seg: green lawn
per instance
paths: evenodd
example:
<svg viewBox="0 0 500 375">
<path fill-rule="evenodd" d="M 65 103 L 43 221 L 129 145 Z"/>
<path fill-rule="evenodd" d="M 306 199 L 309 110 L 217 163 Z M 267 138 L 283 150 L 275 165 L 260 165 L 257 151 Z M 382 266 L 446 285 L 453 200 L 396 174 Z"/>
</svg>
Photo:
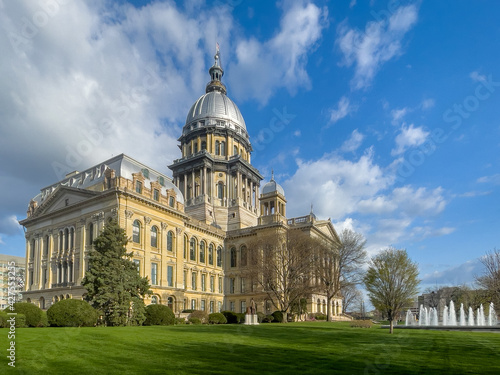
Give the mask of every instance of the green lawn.
<svg viewBox="0 0 500 375">
<path fill-rule="evenodd" d="M 37 374 L 198 374 L 381 374 L 395 373 L 402 374 L 450 374 L 500 374 L 500 333 L 398 330 L 392 335 L 376 326 L 372 328 L 352 328 L 346 323 L 311 323 L 282 324 L 199 326 L 94 328 L 32 328 L 16 329 L 16 369 L 11 369 L 4 354 L 0 362 L 0 374 L 14 373 Z M 8 348 L 7 329 L 0 329 L 0 347 L 5 354 Z"/>
</svg>

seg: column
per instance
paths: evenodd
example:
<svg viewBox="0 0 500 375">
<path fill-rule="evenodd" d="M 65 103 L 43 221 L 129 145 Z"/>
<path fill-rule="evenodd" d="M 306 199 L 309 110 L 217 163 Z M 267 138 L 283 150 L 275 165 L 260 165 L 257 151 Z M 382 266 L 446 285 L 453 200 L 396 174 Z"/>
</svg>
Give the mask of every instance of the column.
<svg viewBox="0 0 500 375">
<path fill-rule="evenodd" d="M 194 167 L 191 173 L 192 177 L 191 190 L 191 198 L 195 198 L 195 191 L 196 193 L 195 184 L 195 174 Z"/>
<path fill-rule="evenodd" d="M 250 205 L 253 209 L 255 207 L 254 196 L 254 184 L 252 179 L 250 182 Z"/>
<path fill-rule="evenodd" d="M 185 200 L 187 201 L 187 175 L 185 175 L 187 174 L 183 175 L 183 195 Z"/>
<path fill-rule="evenodd" d="M 80 258 L 79 263 L 78 276 L 76 280 L 75 281 L 76 285 L 80 284 L 82 279 L 85 275 L 86 262 L 85 257 L 86 232 L 86 229 L 85 222 L 83 222 L 81 227 L 80 230 Z M 118 212 L 118 216 L 119 218 L 119 214 Z"/>
</svg>

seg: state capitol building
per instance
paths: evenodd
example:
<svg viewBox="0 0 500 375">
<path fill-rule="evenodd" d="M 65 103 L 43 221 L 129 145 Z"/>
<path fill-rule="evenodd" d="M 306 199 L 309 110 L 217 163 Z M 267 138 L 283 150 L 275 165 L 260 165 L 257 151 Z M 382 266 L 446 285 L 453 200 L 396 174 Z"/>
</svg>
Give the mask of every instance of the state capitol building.
<svg viewBox="0 0 500 375">
<path fill-rule="evenodd" d="M 204 310 L 210 313 L 225 310 L 244 313 L 253 298 L 259 311 L 269 314 L 276 310 L 266 293 L 241 275 L 248 263 L 247 244 L 259 237 L 286 230 L 300 230 L 313 237 L 336 243 L 338 237 L 330 220 L 317 220 L 313 213 L 297 218 L 287 218 L 285 191 L 273 178 L 262 186 L 263 177 L 251 163 L 252 148 L 244 119 L 237 106 L 226 94 L 226 88 L 222 81 L 223 71 L 217 51 L 213 65 L 209 70 L 211 80 L 206 87 L 206 92 L 190 108 L 179 140 L 182 155 L 169 166 L 173 179 L 122 153 L 82 172 L 72 172 L 62 180 L 44 188 L 30 201 L 26 219 L 19 221 L 26 229 L 26 278 L 24 299 L 46 309 L 53 303 L 66 298 L 82 299 L 86 291 L 81 285 L 88 265 L 88 253 L 107 220 L 114 217 L 130 239 L 126 249 L 132 254 L 141 276 L 148 276 L 153 294 L 144 302 L 169 305 L 176 314 L 186 309 Z M 307 295 L 308 313 L 327 312 L 326 296 L 319 294 Z M 331 316 L 341 315 L 341 299 L 339 295 L 331 300 Z"/>
</svg>

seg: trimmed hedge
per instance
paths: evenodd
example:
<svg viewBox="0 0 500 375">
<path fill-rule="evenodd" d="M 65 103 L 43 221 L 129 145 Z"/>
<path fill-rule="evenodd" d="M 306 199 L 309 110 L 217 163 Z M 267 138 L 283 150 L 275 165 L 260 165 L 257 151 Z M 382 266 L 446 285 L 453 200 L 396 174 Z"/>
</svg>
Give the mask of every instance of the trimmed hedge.
<svg viewBox="0 0 500 375">
<path fill-rule="evenodd" d="M 159 304 L 153 304 L 146 306 L 145 310 L 146 320 L 144 321 L 144 325 L 173 325 L 175 321 L 175 316 L 171 309 L 168 306 Z"/>
<path fill-rule="evenodd" d="M 262 323 L 272 323 L 270 322 L 274 321 L 274 316 L 272 315 L 266 315 L 264 318 L 263 316 Z"/>
<path fill-rule="evenodd" d="M 257 314 L 258 322 L 261 323 L 263 322 L 263 320 L 266 316 L 265 314 L 261 312 L 257 312 Z"/>
<path fill-rule="evenodd" d="M 213 314 L 209 314 L 208 320 L 210 324 L 226 324 L 227 322 L 227 320 L 225 316 L 221 313 L 211 313 Z"/>
<path fill-rule="evenodd" d="M 208 323 L 208 313 L 205 311 L 197 310 L 193 310 L 195 311 L 192 311 L 188 318 L 188 320 L 191 318 L 196 318 L 200 320 L 202 324 L 204 324 Z"/>
<path fill-rule="evenodd" d="M 371 320 L 353 320 L 355 321 L 351 321 L 350 326 L 356 328 L 371 328 L 373 324 Z"/>
<path fill-rule="evenodd" d="M 245 314 L 243 313 L 235 313 L 235 316 L 236 314 L 238 320 L 238 324 L 241 324 L 245 323 Z"/>
<path fill-rule="evenodd" d="M 315 315 L 315 319 L 318 320 L 326 320 L 326 318 L 327 318 L 325 314 L 320 313 L 316 313 Z"/>
<path fill-rule="evenodd" d="M 10 316 L 6 314 L 8 313 L 4 311 L 0 311 L 0 328 L 10 328 L 10 322 L 7 321 L 13 317 L 15 317 L 15 327 L 18 328 L 22 328 L 26 327 L 26 318 L 24 314 L 18 314 L 14 316 Z"/>
<path fill-rule="evenodd" d="M 221 313 L 223 314 L 227 321 L 227 324 L 237 324 L 238 322 L 238 318 L 236 314 L 234 312 L 230 311 L 222 311 Z"/>
<path fill-rule="evenodd" d="M 283 313 L 280 311 L 276 311 L 272 313 L 272 315 L 274 319 L 273 321 L 275 322 L 282 323 L 283 321 Z"/>
<path fill-rule="evenodd" d="M 39 327 L 49 327 L 48 320 L 47 312 L 42 310 L 42 317 L 40 322 L 38 326 Z"/>
<path fill-rule="evenodd" d="M 193 317 L 192 317 L 188 319 L 188 322 L 191 324 L 198 325 L 202 324 L 202 322 L 199 318 Z"/>
<path fill-rule="evenodd" d="M 64 299 L 52 305 L 47 311 L 48 325 L 56 327 L 91 327 L 97 325 L 98 313 L 87 301 L 72 299 Z"/>
<path fill-rule="evenodd" d="M 10 308 L 5 309 L 6 312 L 11 312 L 19 314 L 24 314 L 25 318 L 26 325 L 30 327 L 37 327 L 40 323 L 42 319 L 42 310 L 36 306 L 32 303 L 24 302 L 18 302 L 13 304 L 14 310 L 10 310 Z"/>
<path fill-rule="evenodd" d="M 174 324 L 177 325 L 182 325 L 187 324 L 187 322 L 185 318 L 177 317 L 176 317 L 174 321 Z"/>
</svg>

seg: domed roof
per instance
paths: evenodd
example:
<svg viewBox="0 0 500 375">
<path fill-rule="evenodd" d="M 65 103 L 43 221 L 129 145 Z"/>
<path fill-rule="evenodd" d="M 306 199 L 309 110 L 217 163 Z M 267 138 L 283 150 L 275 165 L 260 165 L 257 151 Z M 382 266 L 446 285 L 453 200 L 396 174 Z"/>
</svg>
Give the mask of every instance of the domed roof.
<svg viewBox="0 0 500 375">
<path fill-rule="evenodd" d="M 241 128 L 246 131 L 246 126 L 242 115 L 236 104 L 223 93 L 218 91 L 210 91 L 201 96 L 192 106 L 188 113 L 186 120 L 186 126 L 193 122 L 208 118 L 213 118 L 229 121 L 228 128 L 231 123 Z"/>
<path fill-rule="evenodd" d="M 262 190 L 262 194 L 265 194 L 277 192 L 284 196 L 285 196 L 285 193 L 283 187 L 277 183 L 274 179 L 274 174 L 272 174 L 271 180 L 263 186 Z"/>
</svg>

